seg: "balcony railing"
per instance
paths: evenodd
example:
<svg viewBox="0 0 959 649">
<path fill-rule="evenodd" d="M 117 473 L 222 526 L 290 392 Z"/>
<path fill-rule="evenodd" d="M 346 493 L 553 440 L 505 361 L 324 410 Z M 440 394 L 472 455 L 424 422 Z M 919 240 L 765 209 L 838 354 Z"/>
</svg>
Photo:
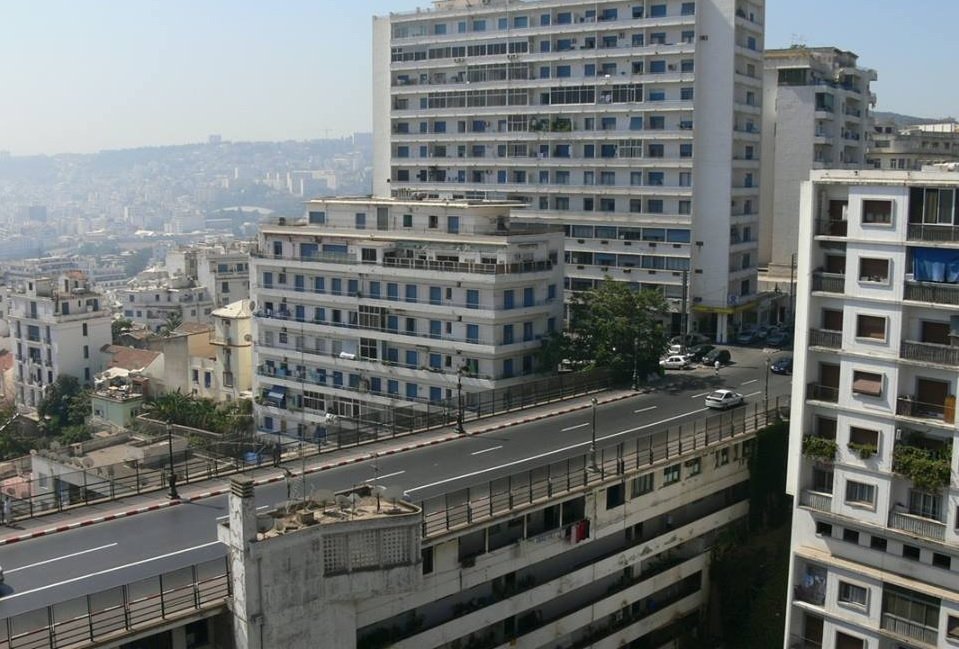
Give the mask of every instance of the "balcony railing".
<svg viewBox="0 0 959 649">
<path fill-rule="evenodd" d="M 323 254 L 292 256 L 261 253 L 253 253 L 254 257 L 270 260 L 374 266 L 378 265 L 387 268 L 397 268 L 438 272 L 463 273 L 494 275 L 542 272 L 552 270 L 553 264 L 548 260 L 510 263 L 476 263 L 430 260 L 416 259 L 401 257 L 384 257 L 380 262 L 361 260 L 353 256 L 341 254 Z"/>
<path fill-rule="evenodd" d="M 815 383 L 809 383 L 807 386 L 807 399 L 823 401 L 835 403 L 838 402 L 839 389 L 835 386 L 831 386 Z"/>
<path fill-rule="evenodd" d="M 845 276 L 842 274 L 815 272 L 812 278 L 812 286 L 814 291 L 820 291 L 840 294 L 844 292 Z"/>
<path fill-rule="evenodd" d="M 946 365 L 955 367 L 959 365 L 959 347 L 939 344 L 910 341 L 903 341 L 901 344 L 901 350 L 900 354 L 903 359 Z"/>
<path fill-rule="evenodd" d="M 936 242 L 954 242 L 959 243 L 959 227 L 951 225 L 930 224 L 918 223 L 908 223 L 907 236 L 908 240 Z"/>
<path fill-rule="evenodd" d="M 905 619 L 887 612 L 883 612 L 881 620 L 881 628 L 897 635 L 914 639 L 933 647 L 938 646 L 938 628 L 926 626 L 911 620 Z"/>
<path fill-rule="evenodd" d="M 904 295 L 904 299 L 922 302 L 950 305 L 959 305 L 959 285 L 955 285 L 938 283 L 924 283 L 912 281 L 906 281 Z"/>
<path fill-rule="evenodd" d="M 830 512 L 832 507 L 832 494 L 828 494 L 810 490 L 804 490 L 801 495 L 801 505 L 821 511 Z"/>
<path fill-rule="evenodd" d="M 833 349 L 841 349 L 842 341 L 842 335 L 841 331 L 836 331 L 811 328 L 809 331 L 809 346 L 823 347 Z"/>
<path fill-rule="evenodd" d="M 949 424 L 954 423 L 955 414 L 953 409 L 947 410 L 945 403 L 930 403 L 919 400 L 911 395 L 902 395 L 897 398 L 896 409 L 896 415 L 915 418 L 940 421 Z"/>
<path fill-rule="evenodd" d="M 819 236 L 826 236 L 847 237 L 848 221 L 842 220 L 837 220 L 817 219 L 815 223 L 815 234 Z"/>
<path fill-rule="evenodd" d="M 889 517 L 889 527 L 895 529 L 903 531 L 925 538 L 941 542 L 944 541 L 946 525 L 939 521 L 902 512 L 892 511 Z"/>
</svg>

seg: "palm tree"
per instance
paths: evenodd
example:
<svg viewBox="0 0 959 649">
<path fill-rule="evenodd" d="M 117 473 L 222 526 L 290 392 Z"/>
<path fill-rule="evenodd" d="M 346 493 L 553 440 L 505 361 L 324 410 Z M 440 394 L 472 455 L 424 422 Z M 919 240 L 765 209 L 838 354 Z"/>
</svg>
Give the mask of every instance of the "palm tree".
<svg viewBox="0 0 959 649">
<path fill-rule="evenodd" d="M 183 320 L 182 313 L 178 311 L 173 311 L 168 314 L 164 325 L 161 331 L 162 335 L 169 336 L 179 327 L 183 324 Z"/>
</svg>

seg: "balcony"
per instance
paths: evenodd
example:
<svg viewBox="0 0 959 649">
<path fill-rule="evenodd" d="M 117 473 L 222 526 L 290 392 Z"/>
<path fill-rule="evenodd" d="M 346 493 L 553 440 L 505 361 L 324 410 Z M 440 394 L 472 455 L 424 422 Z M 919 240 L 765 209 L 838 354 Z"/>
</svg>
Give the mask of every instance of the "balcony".
<svg viewBox="0 0 959 649">
<path fill-rule="evenodd" d="M 895 511 L 890 512 L 888 527 L 906 532 L 913 535 L 940 542 L 944 542 L 946 525 L 936 520 L 893 510 Z"/>
<path fill-rule="evenodd" d="M 823 347 L 833 349 L 841 349 L 842 341 L 842 332 L 829 330 L 810 328 L 809 333 L 809 346 Z"/>
<path fill-rule="evenodd" d="M 814 272 L 812 278 L 812 290 L 817 291 L 840 294 L 844 293 L 845 276 L 842 274 L 819 272 Z"/>
<path fill-rule="evenodd" d="M 881 628 L 894 634 L 916 640 L 934 648 L 938 646 L 938 628 L 926 626 L 914 621 L 906 619 L 891 613 L 883 612 L 881 620 Z"/>
<path fill-rule="evenodd" d="M 828 494 L 810 490 L 804 490 L 801 495 L 801 505 L 807 507 L 821 511 L 830 512 L 832 503 L 832 494 Z"/>
<path fill-rule="evenodd" d="M 815 235 L 820 236 L 847 237 L 848 221 L 842 220 L 837 220 L 817 219 L 815 222 Z"/>
<path fill-rule="evenodd" d="M 943 365 L 947 365 L 953 367 L 959 367 L 959 347 L 955 347 L 948 345 L 910 341 L 903 341 L 901 345 L 900 355 L 903 359 Z"/>
<path fill-rule="evenodd" d="M 959 243 L 959 227 L 950 225 L 915 223 L 909 223 L 907 231 L 907 239 L 911 241 L 944 242 L 955 243 Z"/>
<path fill-rule="evenodd" d="M 946 284 L 942 283 L 926 283 L 907 280 L 905 284 L 904 299 L 920 302 L 957 306 L 959 303 L 959 285 Z"/>
<path fill-rule="evenodd" d="M 931 403 L 922 401 L 911 395 L 902 395 L 897 397 L 896 408 L 896 415 L 920 419 L 932 420 L 949 424 L 953 424 L 955 417 L 955 406 L 947 407 L 946 403 Z"/>
<path fill-rule="evenodd" d="M 832 386 L 815 383 L 809 383 L 807 386 L 807 400 L 815 400 L 834 403 L 838 403 L 838 396 L 839 390 L 837 386 Z"/>
</svg>

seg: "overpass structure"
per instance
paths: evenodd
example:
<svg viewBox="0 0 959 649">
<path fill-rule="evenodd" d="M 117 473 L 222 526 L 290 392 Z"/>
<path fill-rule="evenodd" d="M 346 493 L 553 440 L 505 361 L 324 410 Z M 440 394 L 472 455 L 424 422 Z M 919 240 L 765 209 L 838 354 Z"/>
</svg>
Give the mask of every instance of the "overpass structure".
<svg viewBox="0 0 959 649">
<path fill-rule="evenodd" d="M 711 372 L 689 377 L 677 390 L 642 395 L 605 393 L 573 399 L 517 421 L 489 422 L 495 432 L 463 435 L 441 444 L 437 433 L 414 449 L 396 453 L 396 441 L 385 441 L 367 450 L 345 450 L 334 458 L 254 471 L 250 506 L 262 515 L 280 510 L 287 500 L 325 499 L 330 492 L 366 486 L 394 496 L 400 492 L 418 512 L 418 553 L 407 560 L 422 581 L 410 593 L 381 593 L 346 602 L 351 626 L 321 640 L 306 621 L 290 646 L 335 645 L 376 649 L 387 646 L 486 649 L 497 647 L 658 647 L 700 628 L 708 590 L 709 551 L 717 536 L 742 524 L 748 512 L 748 461 L 755 433 L 777 415 L 780 396 L 789 393 L 788 379 L 773 377 L 766 402 L 762 389 L 761 364 L 741 365 L 715 378 Z M 0 546 L 0 562 L 7 573 L 0 605 L 0 649 L 63 647 L 258 647 L 256 634 L 238 634 L 238 619 L 267 635 L 282 625 L 268 612 L 276 597 L 260 597 L 260 611 L 241 609 L 250 580 L 238 584 L 226 548 L 216 537 L 229 516 L 225 479 L 193 487 L 193 493 L 217 494 L 102 523 L 116 503 L 75 509 L 52 528 L 68 530 Z M 260 577 L 293 590 L 294 601 L 310 601 L 317 594 L 304 586 L 299 572 L 332 566 L 326 549 L 307 544 L 289 571 Z M 742 386 L 748 405 L 726 412 L 706 413 L 702 394 L 719 385 Z M 355 559 L 366 552 L 354 541 L 347 553 Z M 7 539 L 33 534 L 22 529 Z"/>
</svg>

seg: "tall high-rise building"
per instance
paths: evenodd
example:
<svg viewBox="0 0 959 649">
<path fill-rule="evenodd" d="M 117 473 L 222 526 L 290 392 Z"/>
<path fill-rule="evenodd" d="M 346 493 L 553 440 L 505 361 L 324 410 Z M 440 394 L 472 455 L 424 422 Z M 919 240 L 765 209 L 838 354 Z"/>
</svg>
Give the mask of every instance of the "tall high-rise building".
<svg viewBox="0 0 959 649">
<path fill-rule="evenodd" d="M 794 294 L 795 257 L 799 227 L 799 199 L 801 183 L 807 179 L 811 170 L 828 168 L 859 169 L 865 166 L 865 153 L 871 126 L 869 107 L 875 98 L 868 85 L 877 78 L 875 71 L 858 67 L 858 55 L 832 47 L 793 47 L 766 51 L 764 57 L 762 169 L 759 263 L 767 269 L 759 275 L 760 288 L 766 291 L 779 290 L 782 297 L 776 319 L 783 322 L 792 318 L 793 300 L 784 299 Z"/>
<path fill-rule="evenodd" d="M 959 524 L 957 462 L 956 396 L 959 384 L 959 173 L 837 170 L 814 172 L 802 189 L 799 240 L 797 317 L 787 490 L 795 497 L 786 646 L 855 649 L 954 646 L 959 637 Z"/>
<path fill-rule="evenodd" d="M 307 439 L 324 436 L 331 415 L 348 422 L 395 422 L 397 405 L 426 412 L 454 399 L 472 404 L 471 394 L 523 384 L 536 370 L 543 337 L 562 329 L 562 231 L 542 225 L 520 226 L 509 222 L 510 203 L 455 201 L 407 201 L 361 198 L 311 200 L 307 219 L 262 226 L 251 266 L 255 368 L 253 383 L 260 432 Z"/>
<path fill-rule="evenodd" d="M 432 9 L 374 18 L 374 192 L 379 195 L 520 200 L 527 205 L 522 220 L 562 224 L 566 231 L 566 290 L 591 289 L 605 276 L 640 287 L 662 289 L 675 306 L 673 328 L 680 328 L 684 271 L 689 271 L 693 328 L 724 339 L 740 322 L 757 319 L 757 263 L 764 0 L 649 0 L 645 2 L 544 0 L 438 0 Z"/>
<path fill-rule="evenodd" d="M 27 408 L 36 408 L 43 399 L 48 388 L 62 375 L 70 375 L 78 379 L 81 384 L 91 384 L 94 376 L 102 370 L 101 348 L 111 343 L 111 314 L 102 295 L 92 290 L 85 275 L 79 271 L 69 271 L 54 278 L 40 277 L 25 281 L 8 295 L 6 318 L 10 325 L 17 365 L 14 379 L 16 403 Z"/>
</svg>

